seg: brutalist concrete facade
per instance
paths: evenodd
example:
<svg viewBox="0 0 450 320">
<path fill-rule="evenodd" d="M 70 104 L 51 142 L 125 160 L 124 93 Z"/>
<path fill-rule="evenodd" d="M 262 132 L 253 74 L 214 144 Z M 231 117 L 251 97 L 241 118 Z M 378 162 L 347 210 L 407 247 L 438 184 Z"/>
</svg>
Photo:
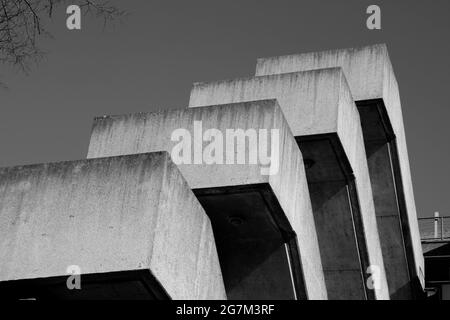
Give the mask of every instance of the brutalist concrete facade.
<svg viewBox="0 0 450 320">
<path fill-rule="evenodd" d="M 269 141 L 269 153 L 274 152 L 273 143 L 279 144 L 279 151 L 277 156 L 278 170 L 269 175 L 261 174 L 261 164 L 211 164 L 203 163 L 179 164 L 179 168 L 204 207 L 212 221 L 228 295 L 231 299 L 291 299 L 295 298 L 323 299 L 327 296 L 305 172 L 301 153 L 280 108 L 275 100 L 267 100 L 197 108 L 96 118 L 93 128 L 88 154 L 89 158 L 163 150 L 172 151 L 178 142 L 172 140 L 172 133 L 179 129 L 188 129 L 191 134 L 203 137 L 203 132 L 213 129 L 224 133 L 228 130 L 279 130 L 278 141 Z M 255 146 L 249 142 L 244 145 L 246 153 Z M 195 123 L 201 124 L 202 133 L 196 133 Z M 233 226 L 233 219 L 244 220 L 239 226 Z M 194 146 L 207 145 L 205 141 L 193 142 Z M 228 145 L 234 141 L 227 140 L 224 144 Z"/>
<path fill-rule="evenodd" d="M 363 299 L 368 298 L 385 299 L 389 297 L 376 221 L 375 213 L 359 115 L 341 68 L 247 78 L 195 84 L 191 92 L 190 107 L 203 106 L 220 102 L 228 103 L 272 98 L 278 100 L 303 154 L 308 160 L 315 162 L 308 171 L 308 181 L 317 228 L 328 293 L 332 299 Z M 366 282 L 370 275 L 366 272 L 370 266 L 378 266 L 381 271 L 380 286 L 379 290 L 367 290 Z"/>
<path fill-rule="evenodd" d="M 210 222 L 208 217 L 167 153 L 155 153 L 16 167 L 0 169 L 0 286 L 2 296 L 11 298 L 16 293 L 18 298 L 50 298 L 60 293 L 60 298 L 129 298 L 148 299 L 165 297 L 175 299 L 226 299 L 225 292 Z M 81 290 L 66 290 L 67 268 L 76 265 L 81 273 Z M 106 275 L 106 281 L 98 280 Z M 129 295 L 121 295 L 121 290 Z"/>
<path fill-rule="evenodd" d="M 172 299 L 415 299 L 423 297 L 424 269 L 398 87 L 385 44 L 368 47 L 258 59 L 255 77 L 193 84 L 188 108 L 169 111 L 98 117 L 94 122 L 87 160 L 0 169 L 0 296 L 8 298 L 77 299 L 93 298 Z M 67 266 L 80 266 L 83 290 L 67 290 Z M 240 149 L 245 155 L 240 163 L 219 161 L 216 152 L 220 146 L 237 160 Z M 241 131 L 242 147 L 227 140 L 227 130 Z M 269 162 L 250 156 L 256 152 L 259 156 L 263 145 L 267 155 L 276 155 Z M 260 133 L 266 134 L 268 141 L 262 144 Z M 204 157 L 204 149 L 209 150 L 208 161 Z"/>
<path fill-rule="evenodd" d="M 361 118 L 376 211 L 391 298 L 398 299 L 410 299 L 422 294 L 424 283 L 424 261 L 422 252 L 411 176 L 398 85 L 388 53 L 386 45 L 374 45 L 366 47 L 300 54 L 258 59 L 256 70 L 258 76 L 334 67 L 342 67 L 359 110 Z"/>
</svg>

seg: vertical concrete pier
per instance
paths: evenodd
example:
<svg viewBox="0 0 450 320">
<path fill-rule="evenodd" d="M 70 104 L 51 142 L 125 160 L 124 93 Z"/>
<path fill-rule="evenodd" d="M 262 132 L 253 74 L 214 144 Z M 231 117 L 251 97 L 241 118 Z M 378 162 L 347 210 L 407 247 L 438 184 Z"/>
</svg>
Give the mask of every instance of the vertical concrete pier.
<svg viewBox="0 0 450 320">
<path fill-rule="evenodd" d="M 0 168 L 0 297 L 8 299 L 169 299 L 226 299 L 224 287 L 211 225 L 208 217 L 167 153 L 156 153 L 5 168 Z M 68 271 L 81 272 L 81 290 L 69 290 L 66 284 L 69 275 Z"/>
<path fill-rule="evenodd" d="M 173 159 L 184 157 L 178 167 L 210 217 L 212 223 L 228 299 L 326 299 L 327 295 L 315 227 L 301 153 L 276 101 L 268 100 L 199 108 L 95 118 L 88 154 L 89 158 L 163 150 L 171 151 Z M 267 174 L 268 165 L 261 162 L 250 163 L 250 153 L 261 151 L 258 147 L 265 136 L 256 136 L 262 133 L 271 135 L 273 131 L 278 132 L 277 136 L 268 137 L 268 155 L 274 155 L 269 167 L 275 170 L 271 174 Z M 230 155 L 236 160 L 243 151 L 246 159 L 243 163 L 226 162 Z M 242 132 L 240 136 L 228 138 L 229 130 Z M 180 143 L 186 147 L 180 155 Z M 217 147 L 211 150 L 211 142 Z"/>
<path fill-rule="evenodd" d="M 332 67 L 342 67 L 359 110 L 362 126 L 379 229 L 391 298 L 396 299 L 405 299 L 418 298 L 423 294 L 424 282 L 424 263 L 421 246 L 406 141 L 398 86 L 389 57 L 386 45 L 375 45 L 360 48 L 308 53 L 258 59 L 256 70 L 257 76 L 285 73 Z"/>
<path fill-rule="evenodd" d="M 191 92 L 189 107 L 198 107 L 218 103 L 232 103 L 262 99 L 277 99 L 304 156 L 307 176 L 311 197 L 329 299 L 385 299 L 389 297 L 377 227 L 370 183 L 359 116 L 344 76 L 341 69 L 325 69 L 325 70 L 246 78 L 195 84 Z M 366 285 L 366 280 L 370 275 L 365 272 L 370 265 L 378 266 L 381 271 L 380 290 L 370 290 Z"/>
</svg>

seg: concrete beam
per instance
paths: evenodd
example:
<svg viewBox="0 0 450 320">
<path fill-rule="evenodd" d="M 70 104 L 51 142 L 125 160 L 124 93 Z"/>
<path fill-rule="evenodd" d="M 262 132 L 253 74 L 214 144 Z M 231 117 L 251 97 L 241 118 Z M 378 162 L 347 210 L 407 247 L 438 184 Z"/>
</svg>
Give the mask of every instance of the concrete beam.
<svg viewBox="0 0 450 320">
<path fill-rule="evenodd" d="M 420 240 L 414 196 L 398 86 L 389 57 L 386 45 L 375 45 L 360 48 L 335 50 L 258 59 L 256 70 L 258 76 L 293 72 L 332 67 L 342 67 L 348 81 L 352 94 L 360 112 L 378 223 L 389 285 L 391 298 L 400 299 L 420 298 L 423 293 L 424 283 L 424 263 Z"/>
<path fill-rule="evenodd" d="M 184 299 L 226 299 L 223 282 L 211 225 L 208 217 L 166 152 L 4 168 L 0 169 L 0 284 L 0 295 L 7 298 L 70 299 L 143 299 L 161 298 Z M 68 266 L 76 266 L 81 273 L 81 290 L 67 290 Z"/>
<path fill-rule="evenodd" d="M 188 109 L 96 118 L 87 157 L 109 156 L 161 150 L 173 152 L 182 141 L 193 147 L 180 153 L 189 157 L 178 167 L 211 218 L 228 299 L 323 299 L 327 298 L 319 250 L 301 153 L 277 103 L 272 100 L 193 109 Z M 272 163 L 278 162 L 277 170 L 270 175 L 263 174 L 261 162 L 250 164 L 248 154 L 252 151 L 258 151 L 257 145 L 265 136 L 261 136 L 252 143 L 244 141 L 246 159 L 245 164 L 225 164 L 225 158 L 238 152 L 233 145 L 230 153 L 224 152 L 216 162 L 207 162 L 204 155 L 213 141 L 227 148 L 236 140 L 226 138 L 227 129 L 259 132 L 267 130 L 268 135 L 277 130 L 279 137 L 272 136 L 268 142 L 269 149 L 267 153 L 274 156 Z M 172 134 L 177 139 L 180 132 L 189 135 L 189 139 L 172 140 Z M 216 135 L 207 142 L 205 136 L 215 130 Z M 176 151 L 171 157 L 180 157 Z M 274 142 L 280 148 L 277 152 Z"/>
<path fill-rule="evenodd" d="M 195 84 L 191 92 L 190 107 L 197 107 L 220 103 L 233 103 L 261 99 L 277 99 L 283 111 L 303 154 L 307 168 L 307 176 L 312 202 L 328 293 L 330 299 L 361 299 L 370 298 L 384 299 L 389 298 L 377 228 L 371 189 L 359 116 L 341 69 L 328 69 L 318 71 L 248 78 Z M 367 268 L 372 265 L 378 266 L 381 271 L 380 289 L 375 291 L 366 288 Z"/>
</svg>

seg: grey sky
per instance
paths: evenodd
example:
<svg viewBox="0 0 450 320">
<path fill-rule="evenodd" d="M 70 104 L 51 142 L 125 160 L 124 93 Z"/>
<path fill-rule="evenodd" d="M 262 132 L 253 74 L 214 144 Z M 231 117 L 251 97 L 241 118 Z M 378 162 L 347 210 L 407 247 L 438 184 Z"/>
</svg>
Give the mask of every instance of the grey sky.
<svg viewBox="0 0 450 320">
<path fill-rule="evenodd" d="M 450 91 L 450 0 L 416 1 L 313 0 L 281 1 L 247 0 L 171 1 L 128 0 L 114 2 L 130 12 L 130 16 L 112 29 L 103 30 L 101 21 L 84 17 L 81 31 L 70 31 L 65 28 L 65 8 L 59 8 L 48 27 L 55 39 L 43 39 L 42 46 L 48 53 L 44 61 L 27 76 L 0 64 L 0 80 L 7 83 L 9 90 L 0 90 L 0 166 L 4 166 L 85 158 L 93 116 L 137 112 L 165 108 L 179 108 L 187 106 L 192 82 L 234 78 L 254 74 L 256 58 L 261 57 L 357 46 L 378 43 L 387 43 L 400 88 L 417 207 L 419 216 L 430 216 L 435 210 L 450 216 L 450 197 L 449 192 L 450 164 L 449 129 L 450 109 L 447 96 Z M 382 10 L 382 31 L 370 31 L 365 28 L 366 9 L 369 4 L 379 4 Z"/>
</svg>

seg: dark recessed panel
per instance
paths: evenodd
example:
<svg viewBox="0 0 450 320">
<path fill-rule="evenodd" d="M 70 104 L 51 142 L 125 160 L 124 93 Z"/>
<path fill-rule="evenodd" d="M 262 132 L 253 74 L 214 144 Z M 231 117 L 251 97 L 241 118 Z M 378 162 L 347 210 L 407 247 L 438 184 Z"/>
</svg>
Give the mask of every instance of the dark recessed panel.
<svg viewBox="0 0 450 320">
<path fill-rule="evenodd" d="M 282 229 L 286 226 L 280 226 L 279 220 L 283 220 L 284 213 L 273 202 L 276 196 L 268 197 L 267 192 L 272 192 L 269 185 L 258 185 L 254 186 L 246 186 L 204 189 L 196 189 L 194 192 L 210 218 L 212 223 L 217 248 L 228 299 L 295 299 L 294 283 L 290 268 L 289 246 L 286 245 L 286 236 Z M 299 269 L 298 262 L 295 268 Z"/>
<path fill-rule="evenodd" d="M 0 298 L 8 300 L 18 300 L 22 299 L 31 300 L 160 300 L 171 299 L 159 283 L 148 270 L 137 270 L 131 271 L 91 274 L 81 275 L 81 289 L 75 289 L 69 290 L 67 284 L 68 276 L 8 281 L 0 282 Z"/>
</svg>

